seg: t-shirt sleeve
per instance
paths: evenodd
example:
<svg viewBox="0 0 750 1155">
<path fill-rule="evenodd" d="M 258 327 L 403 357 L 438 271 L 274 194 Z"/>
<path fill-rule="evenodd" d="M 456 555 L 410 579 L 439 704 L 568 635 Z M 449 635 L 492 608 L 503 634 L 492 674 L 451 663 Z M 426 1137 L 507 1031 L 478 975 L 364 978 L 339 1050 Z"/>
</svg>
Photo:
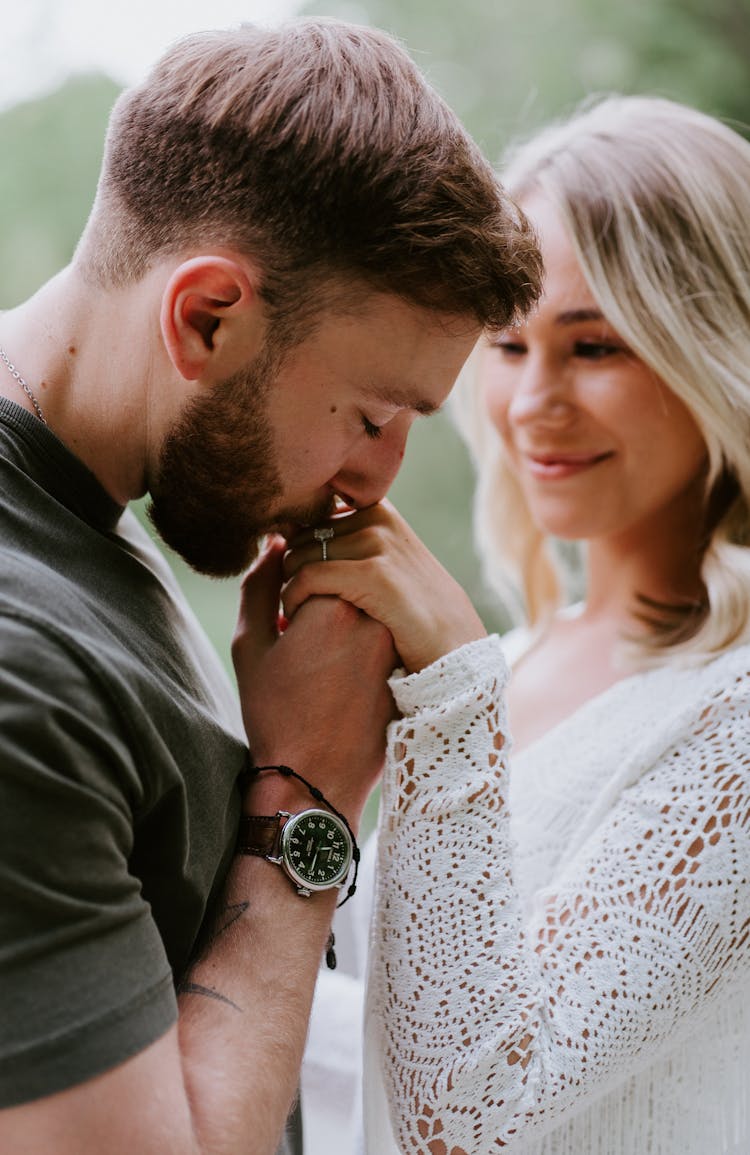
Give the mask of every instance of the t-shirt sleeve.
<svg viewBox="0 0 750 1155">
<path fill-rule="evenodd" d="M 138 881 L 129 870 L 134 812 L 144 803 L 134 736 L 127 733 L 106 679 L 68 642 L 38 624 L 5 617 L 0 632 L 0 1107 L 32 1100 L 81 1082 L 123 1062 L 161 1036 L 176 1019 L 176 1001 L 165 949 Z"/>
</svg>

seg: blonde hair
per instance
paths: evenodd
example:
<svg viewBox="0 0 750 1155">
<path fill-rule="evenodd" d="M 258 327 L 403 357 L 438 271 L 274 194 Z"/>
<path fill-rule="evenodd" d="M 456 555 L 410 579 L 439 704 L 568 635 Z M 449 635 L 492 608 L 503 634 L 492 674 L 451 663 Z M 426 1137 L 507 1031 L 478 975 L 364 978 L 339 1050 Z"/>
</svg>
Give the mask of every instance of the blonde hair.
<svg viewBox="0 0 750 1155">
<path fill-rule="evenodd" d="M 570 121 L 550 126 L 511 153 L 502 180 L 519 200 L 533 191 L 546 197 L 560 212 L 590 287 L 606 318 L 634 351 L 689 408 L 705 437 L 709 460 L 706 494 L 702 572 L 707 601 L 685 613 L 678 607 L 643 603 L 641 615 L 654 628 L 639 648 L 641 660 L 662 661 L 679 653 L 691 658 L 711 655 L 750 635 L 750 367 L 750 143 L 717 120 L 688 107 L 661 98 L 609 97 L 582 109 Z M 458 421 L 473 452 L 478 472 L 475 517 L 477 539 L 489 583 L 507 599 L 511 589 L 532 624 L 543 624 L 565 600 L 565 575 L 555 544 L 532 521 L 516 481 L 504 459 L 500 440 L 489 426 L 474 384 L 474 360 L 467 366 L 459 392 Z"/>
</svg>

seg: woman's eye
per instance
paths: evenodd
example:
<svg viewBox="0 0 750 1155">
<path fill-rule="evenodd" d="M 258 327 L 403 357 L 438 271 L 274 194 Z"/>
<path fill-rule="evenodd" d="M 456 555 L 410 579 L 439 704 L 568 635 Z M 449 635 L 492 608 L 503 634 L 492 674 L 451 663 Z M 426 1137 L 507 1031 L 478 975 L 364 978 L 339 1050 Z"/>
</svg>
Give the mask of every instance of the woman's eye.
<svg viewBox="0 0 750 1155">
<path fill-rule="evenodd" d="M 370 421 L 365 415 L 362 415 L 362 423 L 366 436 L 372 439 L 376 439 L 382 436 L 382 426 L 379 426 Z"/>
<path fill-rule="evenodd" d="M 610 356 L 623 352 L 621 347 L 611 343 L 599 342 L 580 341 L 575 343 L 574 348 L 574 355 L 586 360 L 597 361 L 602 360 Z"/>
</svg>

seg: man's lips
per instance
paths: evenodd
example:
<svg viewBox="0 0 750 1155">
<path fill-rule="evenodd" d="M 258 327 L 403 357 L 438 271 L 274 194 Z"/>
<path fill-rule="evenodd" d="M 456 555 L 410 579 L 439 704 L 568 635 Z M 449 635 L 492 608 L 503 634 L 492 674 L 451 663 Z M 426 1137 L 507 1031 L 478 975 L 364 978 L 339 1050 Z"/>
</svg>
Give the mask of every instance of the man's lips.
<svg viewBox="0 0 750 1155">
<path fill-rule="evenodd" d="M 522 454 L 528 471 L 534 477 L 543 480 L 554 480 L 563 479 L 585 471 L 612 457 L 612 451 L 604 452 L 568 453 L 548 453 L 526 452 Z"/>
</svg>

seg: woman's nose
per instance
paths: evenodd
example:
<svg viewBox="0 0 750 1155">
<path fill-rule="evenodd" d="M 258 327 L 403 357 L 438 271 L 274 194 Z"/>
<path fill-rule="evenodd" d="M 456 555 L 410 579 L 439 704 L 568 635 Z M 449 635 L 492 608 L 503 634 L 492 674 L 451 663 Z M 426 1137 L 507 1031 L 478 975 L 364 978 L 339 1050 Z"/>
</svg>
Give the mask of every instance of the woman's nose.
<svg viewBox="0 0 750 1155">
<path fill-rule="evenodd" d="M 541 356 L 527 355 L 512 392 L 508 407 L 508 419 L 516 424 L 536 423 L 549 424 L 563 424 L 571 417 L 574 407 L 564 369 Z"/>
</svg>

